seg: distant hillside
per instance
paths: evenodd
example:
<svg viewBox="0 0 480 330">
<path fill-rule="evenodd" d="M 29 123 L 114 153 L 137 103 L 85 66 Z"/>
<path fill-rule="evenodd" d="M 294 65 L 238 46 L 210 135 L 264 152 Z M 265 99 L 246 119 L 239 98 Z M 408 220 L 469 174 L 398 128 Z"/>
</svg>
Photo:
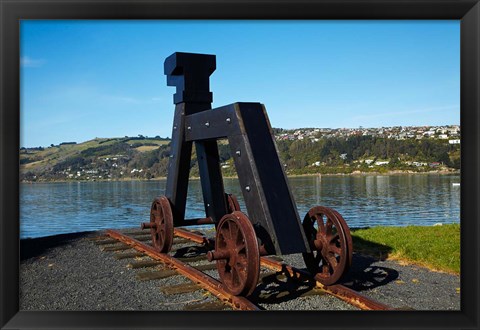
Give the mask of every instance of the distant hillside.
<svg viewBox="0 0 480 330">
<path fill-rule="evenodd" d="M 84 180 L 117 179 L 131 177 L 148 177 L 141 171 L 144 175 L 136 175 L 136 171 L 130 172 L 137 166 L 138 170 L 151 167 L 153 163 L 168 156 L 170 139 L 162 138 L 147 138 L 141 136 L 137 137 L 111 138 L 98 138 L 81 143 L 67 142 L 45 148 L 21 148 L 20 153 L 20 174 L 21 180 L 28 181 Z"/>
<path fill-rule="evenodd" d="M 412 137 L 404 136 L 404 131 L 400 130 L 394 135 L 382 136 L 370 133 L 361 135 L 355 130 L 349 131 L 307 128 L 295 130 L 273 129 L 280 157 L 287 174 L 338 173 L 403 171 L 420 172 L 435 170 L 449 170 L 460 169 L 460 141 L 458 136 L 443 138 L 444 133 L 428 130 L 430 134 Z M 25 182 L 60 181 L 70 181 L 85 180 L 90 181 L 132 179 L 152 179 L 166 176 L 170 152 L 170 140 L 165 138 L 149 138 L 141 136 L 118 138 L 98 138 L 81 143 L 67 142 L 45 148 L 21 148 L 20 153 L 20 179 Z M 219 141 L 219 153 L 222 171 L 225 176 L 232 176 L 236 175 L 230 150 L 227 141 Z M 191 176 L 198 176 L 198 169 L 195 151 L 193 151 L 191 165 Z"/>
</svg>

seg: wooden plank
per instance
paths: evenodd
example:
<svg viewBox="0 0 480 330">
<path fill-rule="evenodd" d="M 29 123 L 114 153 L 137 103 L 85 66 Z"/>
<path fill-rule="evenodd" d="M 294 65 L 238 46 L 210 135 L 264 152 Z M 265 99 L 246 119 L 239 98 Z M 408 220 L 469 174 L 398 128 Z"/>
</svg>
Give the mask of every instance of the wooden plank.
<svg viewBox="0 0 480 330">
<path fill-rule="evenodd" d="M 198 284 L 194 283 L 185 283 L 173 286 L 169 286 L 160 288 L 160 291 L 165 294 L 170 295 L 177 294 L 194 292 L 202 289 Z"/>
<path fill-rule="evenodd" d="M 149 229 L 146 229 L 141 232 L 136 232 L 132 234 L 130 234 L 128 235 L 137 239 L 137 237 L 142 237 L 144 236 L 151 237 L 151 233 Z"/>
<path fill-rule="evenodd" d="M 126 267 L 132 269 L 137 269 L 142 268 L 153 267 L 162 264 L 161 262 L 153 260 L 144 260 L 146 261 L 142 261 L 129 263 Z"/>
<path fill-rule="evenodd" d="M 148 234 L 148 232 L 144 231 L 137 231 L 133 232 L 123 232 L 122 234 L 129 236 L 136 236 Z"/>
<path fill-rule="evenodd" d="M 140 257 L 145 256 L 145 254 L 141 252 L 132 252 L 130 253 L 115 253 L 114 257 L 119 260 L 124 259 Z"/>
<path fill-rule="evenodd" d="M 105 240 L 95 241 L 94 243 L 97 245 L 106 245 L 110 244 L 121 243 L 118 240 L 114 239 L 107 239 Z"/>
<path fill-rule="evenodd" d="M 193 243 L 192 241 L 188 239 L 174 238 L 173 244 L 178 244 Z"/>
<path fill-rule="evenodd" d="M 149 235 L 150 236 L 142 236 L 134 237 L 136 240 L 144 242 L 147 241 L 151 241 L 152 239 L 153 238 Z"/>
<path fill-rule="evenodd" d="M 84 238 L 87 240 L 92 241 L 96 241 L 100 240 L 109 239 L 110 237 L 106 235 L 102 235 L 100 236 L 90 237 Z"/>
<path fill-rule="evenodd" d="M 196 266 L 192 266 L 195 268 L 200 271 L 204 271 L 217 269 L 216 264 L 216 263 L 212 264 L 208 264 Z"/>
<path fill-rule="evenodd" d="M 197 283 L 212 294 L 231 306 L 233 309 L 246 310 L 260 310 L 260 308 L 244 297 L 234 296 L 229 293 L 220 282 L 212 277 L 205 274 L 193 267 L 174 258 L 168 254 L 160 253 L 153 248 L 141 242 L 135 240 L 114 230 L 108 230 L 107 234 L 114 238 L 118 239 L 127 244 L 129 244 L 136 249 L 143 252 L 153 259 L 162 261 L 163 262 L 170 267 L 174 268 L 179 274 L 187 277 L 194 282 Z"/>
<path fill-rule="evenodd" d="M 207 260 L 207 259 L 206 255 L 197 255 L 199 256 L 187 257 L 177 257 L 178 260 L 185 262 L 194 262 L 203 260 Z"/>
<path fill-rule="evenodd" d="M 209 301 L 207 302 L 195 304 L 189 304 L 184 306 L 183 310 L 190 311 L 195 311 L 199 310 L 204 311 L 213 311 L 222 310 L 226 308 L 225 304 L 220 301 Z"/>
<path fill-rule="evenodd" d="M 176 275 L 180 275 L 175 271 L 170 269 L 166 269 L 158 271 L 153 271 L 138 273 L 136 276 L 138 280 L 143 281 L 152 280 L 156 280 L 165 278 Z"/>
<path fill-rule="evenodd" d="M 255 232 L 264 245 L 268 254 L 288 254 L 310 252 L 309 248 L 289 185 L 277 152 L 271 127 L 265 109 L 261 103 L 234 103 L 242 134 L 229 136 L 228 139 L 239 181 L 250 221 L 255 225 Z M 272 190 L 276 193 L 267 193 Z"/>
<path fill-rule="evenodd" d="M 120 251 L 125 250 L 132 249 L 132 247 L 127 245 L 123 245 L 119 246 L 112 246 L 102 247 L 101 250 L 104 251 L 108 252 L 115 251 Z"/>
</svg>

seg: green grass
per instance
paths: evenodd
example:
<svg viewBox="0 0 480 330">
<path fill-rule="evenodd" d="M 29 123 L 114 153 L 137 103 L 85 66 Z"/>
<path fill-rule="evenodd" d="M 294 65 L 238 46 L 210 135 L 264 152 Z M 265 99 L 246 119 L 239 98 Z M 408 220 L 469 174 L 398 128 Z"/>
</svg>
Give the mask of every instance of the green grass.
<svg viewBox="0 0 480 330">
<path fill-rule="evenodd" d="M 168 140 L 163 140 L 151 139 L 145 138 L 147 139 L 137 140 L 126 140 L 125 143 L 131 144 L 140 143 L 144 144 L 148 143 L 152 143 L 158 145 L 158 146 L 163 145 L 170 143 L 170 141 Z"/>
<path fill-rule="evenodd" d="M 96 147 L 112 145 L 124 139 L 122 138 L 96 138 L 91 140 L 75 144 L 59 145 L 52 147 L 47 147 L 43 150 L 31 151 L 27 154 L 22 152 L 20 155 L 20 159 L 30 158 L 31 159 L 29 163 L 23 164 L 19 167 L 23 170 L 40 170 L 48 165 L 52 166 L 70 157 L 74 157 L 81 154 L 81 152 L 90 148 L 96 148 Z M 168 144 L 170 141 L 166 140 L 146 139 L 141 140 L 127 140 L 126 143 L 139 143 L 143 144 L 148 143 L 153 143 L 158 146 L 143 146 L 136 149 L 139 151 L 148 151 L 157 148 L 162 145 Z"/>
<path fill-rule="evenodd" d="M 355 252 L 370 255 L 382 259 L 390 258 L 424 266 L 437 270 L 450 272 L 460 274 L 460 224 L 450 224 L 441 226 L 418 226 L 396 227 L 376 227 L 365 229 L 352 230 L 353 243 Z"/>
<path fill-rule="evenodd" d="M 21 159 L 27 157 L 31 158 L 34 157 L 39 160 L 38 161 L 21 165 L 21 169 L 29 170 L 33 170 L 41 168 L 47 164 L 53 165 L 60 161 L 73 156 L 80 154 L 81 151 L 94 147 L 98 147 L 101 141 L 105 141 L 109 139 L 96 138 L 85 142 L 72 145 L 64 145 L 52 147 L 48 147 L 41 151 L 35 151 L 28 154 L 21 154 L 20 157 Z M 113 144 L 115 140 L 105 142 L 103 145 Z"/>
</svg>

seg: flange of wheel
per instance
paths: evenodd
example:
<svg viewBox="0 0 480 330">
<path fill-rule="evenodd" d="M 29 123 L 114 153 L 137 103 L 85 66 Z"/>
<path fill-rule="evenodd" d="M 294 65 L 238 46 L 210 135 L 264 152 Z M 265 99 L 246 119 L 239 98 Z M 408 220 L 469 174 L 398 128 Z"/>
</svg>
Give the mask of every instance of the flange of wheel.
<svg viewBox="0 0 480 330">
<path fill-rule="evenodd" d="M 152 242 L 155 249 L 162 253 L 168 253 L 170 250 L 173 243 L 174 232 L 173 217 L 170 202 L 166 196 L 161 196 L 154 199 L 152 203 L 150 214 L 150 223 L 149 225 L 152 237 Z"/>
<path fill-rule="evenodd" d="M 231 213 L 235 211 L 241 211 L 240 206 L 237 199 L 235 195 L 231 194 L 225 193 L 226 200 L 227 202 L 228 212 Z"/>
<path fill-rule="evenodd" d="M 337 282 L 348 270 L 351 264 L 352 259 L 353 245 L 349 229 L 345 221 L 338 212 L 330 208 L 320 206 L 316 206 L 309 210 L 303 221 L 303 228 L 311 249 L 311 253 L 304 253 L 303 257 L 308 270 L 313 274 L 316 280 L 325 285 L 331 285 Z"/>
<path fill-rule="evenodd" d="M 344 272 L 347 271 L 350 267 L 352 263 L 353 253 L 353 242 L 349 227 L 344 219 L 340 214 L 339 212 L 334 209 L 330 209 L 336 216 L 338 221 L 341 223 L 342 227 L 344 230 L 347 240 L 347 244 L 349 253 L 347 254 L 348 258 L 346 267 L 347 267 Z"/>
<path fill-rule="evenodd" d="M 223 284 L 231 294 L 236 295 L 248 296 L 253 292 L 258 282 L 260 269 L 260 258 L 257 239 L 253 226 L 246 215 L 239 211 L 235 211 L 226 215 L 221 219 L 217 227 L 215 246 L 215 250 L 208 252 L 207 256 L 209 261 L 216 260 L 218 273 Z"/>
</svg>

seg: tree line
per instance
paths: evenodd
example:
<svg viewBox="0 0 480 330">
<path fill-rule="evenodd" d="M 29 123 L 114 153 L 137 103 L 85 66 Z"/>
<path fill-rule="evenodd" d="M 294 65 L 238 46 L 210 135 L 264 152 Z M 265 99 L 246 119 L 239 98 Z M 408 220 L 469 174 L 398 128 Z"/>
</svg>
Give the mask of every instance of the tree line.
<svg viewBox="0 0 480 330">
<path fill-rule="evenodd" d="M 435 139 L 415 139 L 399 140 L 368 136 L 355 136 L 346 138 L 322 138 L 317 141 L 307 139 L 294 141 L 288 140 L 276 141 L 280 159 L 287 173 L 297 174 L 318 172 L 322 173 L 351 172 L 355 170 L 367 171 L 371 170 L 365 160 L 386 160 L 390 163 L 382 167 L 389 170 L 398 169 L 411 169 L 407 162 L 439 163 L 449 168 L 460 169 L 460 146 L 449 144 L 448 141 Z M 40 171 L 25 171 L 21 174 L 21 178 L 29 180 L 36 176 L 46 180 L 64 179 L 66 171 L 74 172 L 95 169 L 101 177 L 114 179 L 130 177 L 149 179 L 157 177 L 163 177 L 167 175 L 170 156 L 170 144 L 161 145 L 154 150 L 141 152 L 135 149 L 139 144 L 130 144 L 121 140 L 108 146 L 104 144 L 83 150 L 79 154 L 59 161 L 55 164 L 44 168 Z M 236 174 L 230 148 L 228 143 L 219 143 L 219 156 L 223 173 L 228 176 Z M 198 176 L 198 164 L 194 147 L 190 165 L 191 175 Z M 114 154 L 120 156 L 113 159 Z"/>
</svg>

